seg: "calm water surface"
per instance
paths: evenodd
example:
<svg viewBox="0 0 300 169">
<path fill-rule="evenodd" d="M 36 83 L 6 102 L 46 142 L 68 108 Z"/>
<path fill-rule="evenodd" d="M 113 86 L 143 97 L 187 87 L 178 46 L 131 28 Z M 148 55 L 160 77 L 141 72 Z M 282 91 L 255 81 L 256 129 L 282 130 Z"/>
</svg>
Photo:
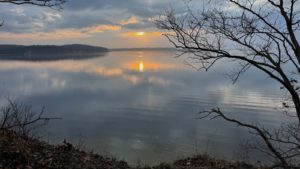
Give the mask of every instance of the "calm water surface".
<svg viewBox="0 0 300 169">
<path fill-rule="evenodd" d="M 197 120 L 197 113 L 202 110 L 219 106 L 232 117 L 255 123 L 263 121 L 267 127 L 274 127 L 281 122 L 280 103 L 282 99 L 279 87 L 272 80 L 253 71 L 249 72 L 241 78 L 237 84 L 233 85 L 230 80 L 224 77 L 224 73 L 232 71 L 232 63 L 219 63 L 209 72 L 197 71 L 184 63 L 184 58 L 174 58 L 174 53 L 170 52 L 139 51 L 141 52 L 111 52 L 103 57 L 84 60 L 71 60 L 44 62 L 0 61 L 0 93 L 11 97 L 33 106 L 35 110 L 39 110 L 42 106 L 46 106 L 46 115 L 52 117 L 62 117 L 62 120 L 51 121 L 42 134 L 43 138 L 52 142 L 60 143 L 64 138 L 76 144 L 80 143 L 86 149 L 103 154 L 116 156 L 120 159 L 124 159 L 133 164 L 140 163 L 152 164 L 164 161 L 168 161 L 198 153 L 207 153 L 220 157 L 224 157 L 228 159 L 241 159 L 244 155 L 241 151 L 240 144 L 249 136 L 246 130 L 240 129 L 221 120 L 210 121 L 206 120 Z M 0 103 L 5 104 L 4 96 Z M 261 158 L 256 155 L 253 160 Z"/>
</svg>

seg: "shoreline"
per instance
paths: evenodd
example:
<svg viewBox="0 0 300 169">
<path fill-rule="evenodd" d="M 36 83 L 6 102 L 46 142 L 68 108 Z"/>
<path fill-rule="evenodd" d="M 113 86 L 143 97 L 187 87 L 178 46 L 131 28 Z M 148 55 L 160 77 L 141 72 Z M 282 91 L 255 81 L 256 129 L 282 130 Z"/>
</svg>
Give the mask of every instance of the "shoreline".
<svg viewBox="0 0 300 169">
<path fill-rule="evenodd" d="M 110 157 L 106 157 L 92 152 L 88 152 L 78 149 L 73 145 L 65 140 L 60 144 L 53 145 L 39 139 L 35 139 L 20 135 L 12 131 L 2 130 L 0 132 L 0 169 L 5 168 L 5 169 L 16 168 L 42 168 L 46 169 L 65 168 L 71 168 L 75 169 L 84 168 L 98 169 L 96 168 L 105 169 L 211 169 L 263 169 L 268 167 L 260 167 L 251 165 L 244 162 L 231 162 L 220 159 L 215 159 L 207 155 L 199 155 L 177 160 L 171 163 L 164 163 L 154 166 L 131 166 L 125 161 Z"/>
</svg>

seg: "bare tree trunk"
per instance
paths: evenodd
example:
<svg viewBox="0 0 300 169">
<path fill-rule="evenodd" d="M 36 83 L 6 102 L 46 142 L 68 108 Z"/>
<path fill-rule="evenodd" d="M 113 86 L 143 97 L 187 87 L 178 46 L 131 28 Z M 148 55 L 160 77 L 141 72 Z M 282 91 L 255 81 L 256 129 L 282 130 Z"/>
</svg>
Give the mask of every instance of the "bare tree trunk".
<svg viewBox="0 0 300 169">
<path fill-rule="evenodd" d="M 296 91 L 293 91 L 293 93 L 291 93 L 292 97 L 294 103 L 297 116 L 299 124 L 300 122 L 300 100 L 299 96 Z"/>
</svg>

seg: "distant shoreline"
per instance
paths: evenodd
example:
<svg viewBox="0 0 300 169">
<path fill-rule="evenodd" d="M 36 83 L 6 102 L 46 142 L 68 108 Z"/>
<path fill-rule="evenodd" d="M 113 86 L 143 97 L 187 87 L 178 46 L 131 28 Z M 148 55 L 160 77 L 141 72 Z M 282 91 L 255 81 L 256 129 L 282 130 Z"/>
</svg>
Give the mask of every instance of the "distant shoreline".
<svg viewBox="0 0 300 169">
<path fill-rule="evenodd" d="M 52 60 L 75 59 L 83 59 L 95 57 L 104 56 L 104 54 L 110 51 L 106 48 L 86 45 L 76 44 L 73 44 L 69 45 L 64 45 L 60 46 L 52 45 L 34 45 L 30 46 L 16 45 L 0 45 L 0 60 L 15 60 L 36 61 L 48 61 Z"/>
<path fill-rule="evenodd" d="M 65 54 L 40 54 L 32 55 L 34 54 L 29 55 L 15 54 L 0 54 L 0 60 L 7 61 L 48 61 L 65 60 L 69 59 L 76 60 L 80 60 L 98 57 L 103 57 L 105 56 L 107 52 L 103 52 L 99 53 L 85 53 L 71 54 L 73 53 Z"/>
<path fill-rule="evenodd" d="M 153 48 L 154 47 L 146 48 L 114 48 L 110 49 L 103 47 L 94 46 L 78 44 L 73 44 L 69 45 L 64 45 L 60 46 L 54 45 L 32 45 L 28 46 L 20 45 L 0 45 L 0 60 L 7 60 L 14 61 L 12 60 L 27 61 L 47 61 L 60 60 L 71 59 L 78 60 L 105 56 L 109 52 L 144 51 L 175 51 L 175 48 L 169 48 L 165 47 Z"/>
</svg>

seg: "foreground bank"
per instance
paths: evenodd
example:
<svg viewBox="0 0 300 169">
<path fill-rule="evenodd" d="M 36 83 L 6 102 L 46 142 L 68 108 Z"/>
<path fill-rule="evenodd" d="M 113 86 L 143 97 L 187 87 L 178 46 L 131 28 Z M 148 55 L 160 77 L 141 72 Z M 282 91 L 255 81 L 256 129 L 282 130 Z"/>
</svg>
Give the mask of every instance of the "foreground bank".
<svg viewBox="0 0 300 169">
<path fill-rule="evenodd" d="M 222 160 L 218 160 L 205 156 L 199 156 L 178 160 L 171 164 L 161 164 L 157 166 L 150 167 L 140 166 L 137 167 L 129 166 L 125 161 L 117 160 L 111 157 L 106 157 L 90 152 L 81 151 L 68 142 L 64 141 L 59 145 L 52 145 L 40 140 L 28 138 L 7 130 L 0 130 L 0 168 L 10 169 L 19 168 L 24 168 L 29 169 L 33 168 L 54 169 L 86 169 L 84 168 L 93 169 L 164 169 L 257 169 L 263 167 L 256 167 L 245 163 L 239 162 L 232 163 Z"/>
</svg>

